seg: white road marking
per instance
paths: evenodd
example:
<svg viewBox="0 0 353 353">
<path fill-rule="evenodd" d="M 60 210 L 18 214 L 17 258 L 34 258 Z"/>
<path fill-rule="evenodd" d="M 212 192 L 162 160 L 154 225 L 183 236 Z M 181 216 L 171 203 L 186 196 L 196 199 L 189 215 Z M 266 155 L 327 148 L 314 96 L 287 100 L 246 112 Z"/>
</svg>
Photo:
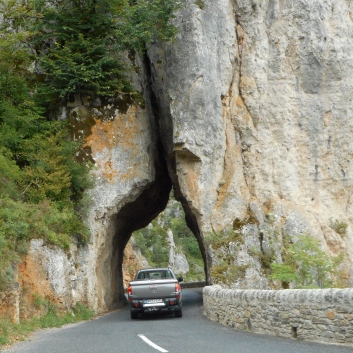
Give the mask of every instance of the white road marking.
<svg viewBox="0 0 353 353">
<path fill-rule="evenodd" d="M 139 337 L 149 345 L 157 350 L 161 352 L 168 353 L 168 351 L 160 347 L 151 341 L 142 334 L 138 334 Z"/>
</svg>

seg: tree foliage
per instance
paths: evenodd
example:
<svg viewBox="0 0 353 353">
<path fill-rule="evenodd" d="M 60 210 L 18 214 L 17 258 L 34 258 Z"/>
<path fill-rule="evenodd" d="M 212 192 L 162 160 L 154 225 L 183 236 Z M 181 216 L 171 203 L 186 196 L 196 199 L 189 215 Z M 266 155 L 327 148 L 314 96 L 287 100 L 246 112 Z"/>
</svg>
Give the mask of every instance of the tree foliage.
<svg viewBox="0 0 353 353">
<path fill-rule="evenodd" d="M 282 281 L 286 288 L 290 282 L 297 288 L 324 288 L 342 285 L 341 281 L 342 275 L 341 267 L 343 259 L 342 255 L 336 257 L 332 257 L 320 249 L 319 241 L 310 235 L 300 236 L 298 241 L 288 246 L 283 255 L 283 263 L 278 263 L 272 264 L 272 279 Z"/>
<path fill-rule="evenodd" d="M 171 230 L 173 234 L 173 238 L 178 252 L 183 253 L 186 257 L 190 266 L 190 271 L 186 276 L 187 279 L 196 280 L 201 280 L 205 277 L 203 269 L 204 265 L 202 255 L 197 240 L 186 224 L 185 219 L 185 215 L 180 204 L 171 197 L 166 209 L 147 227 L 133 233 L 134 242 L 134 246 L 138 247 L 146 258 L 151 266 L 166 267 L 169 262 L 169 254 L 170 244 L 168 244 L 168 235 L 167 231 Z"/>
<path fill-rule="evenodd" d="M 162 267 L 168 266 L 169 253 L 169 249 L 167 241 L 167 234 L 165 230 L 159 225 L 157 221 L 153 221 L 149 226 L 134 233 L 135 245 L 139 247 L 142 253 L 147 259 L 151 266 Z"/>
<path fill-rule="evenodd" d="M 138 0 L 134 1 L 126 0 L 87 0 L 83 1 L 75 0 L 51 1 L 36 3 L 35 9 L 38 19 L 34 26 L 34 34 L 32 38 L 39 56 L 40 68 L 45 76 L 43 93 L 51 99 L 56 95 L 67 98 L 71 93 L 80 93 L 89 96 L 113 96 L 119 94 L 135 94 L 127 75 L 127 67 L 123 58 L 124 52 L 133 50 L 143 52 L 153 40 L 158 39 L 167 40 L 172 38 L 177 29 L 169 22 L 178 3 L 173 0 Z"/>
<path fill-rule="evenodd" d="M 53 106 L 77 93 L 89 96 L 111 97 L 120 94 L 136 94 L 132 88 L 124 58 L 125 53 L 132 50 L 143 52 L 153 40 L 158 38 L 164 40 L 171 39 L 176 29 L 169 23 L 177 3 L 173 0 L 0 0 L 1 21 L 0 26 L 0 289 L 10 283 L 14 273 L 13 269 L 22 254 L 26 253 L 29 240 L 40 237 L 48 244 L 58 245 L 67 251 L 73 235 L 82 244 L 88 240 L 89 234 L 82 220 L 83 192 L 93 184 L 88 175 L 90 165 L 76 159 L 82 141 L 75 142 L 70 140 L 70 127 L 67 121 L 58 121 L 49 114 Z M 163 256 L 154 261 L 162 261 Z"/>
</svg>

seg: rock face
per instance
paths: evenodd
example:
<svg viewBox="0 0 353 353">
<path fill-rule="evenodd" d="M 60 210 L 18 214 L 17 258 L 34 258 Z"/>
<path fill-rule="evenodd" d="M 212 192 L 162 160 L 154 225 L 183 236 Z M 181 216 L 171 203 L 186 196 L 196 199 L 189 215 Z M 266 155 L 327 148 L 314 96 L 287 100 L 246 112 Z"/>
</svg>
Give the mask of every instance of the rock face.
<svg viewBox="0 0 353 353">
<path fill-rule="evenodd" d="M 129 282 L 133 280 L 135 275 L 137 271 L 141 269 L 150 267 L 148 262 L 146 258 L 142 255 L 140 249 L 136 248 L 130 241 L 126 246 L 124 251 L 123 266 L 122 265 L 123 275 L 124 289 L 127 289 Z"/>
<path fill-rule="evenodd" d="M 88 121 L 93 115 L 96 119 L 90 133 L 85 136 L 89 150 L 96 166 L 94 173 L 96 183 L 90 194 L 92 202 L 89 208 L 88 223 L 92 234 L 91 241 L 86 250 L 87 285 L 86 289 L 88 304 L 96 310 L 101 311 L 124 303 L 125 299 L 124 295 L 122 265 L 124 249 L 133 231 L 148 225 L 166 206 L 171 188 L 171 182 L 163 158 L 159 138 L 156 132 L 156 123 L 148 80 L 148 72 L 144 71 L 145 65 L 136 57 L 136 65 L 141 67 L 142 72 L 139 76 L 135 73 L 133 78 L 136 88 L 143 93 L 146 99 L 143 107 L 132 101 L 123 101 L 121 98 L 106 102 L 98 102 L 96 107 L 80 106 L 81 111 L 74 115 L 75 108 L 70 110 L 69 117 L 79 120 Z"/>
<path fill-rule="evenodd" d="M 55 283 L 60 277 L 48 275 L 48 280 L 53 292 L 60 287 L 73 300 L 83 300 L 99 312 L 123 302 L 122 260 L 124 248 L 132 232 L 147 225 L 165 207 L 172 184 L 177 199 L 182 202 L 188 225 L 198 239 L 205 260 L 208 282 L 213 282 L 214 270 L 226 257 L 229 265 L 240 271 L 230 286 L 237 288 L 267 288 L 268 284 L 262 263 L 253 254 L 257 252 L 264 256 L 271 252 L 280 261 L 283 235 L 293 238 L 309 233 L 318 238 L 326 251 L 336 255 L 342 251 L 346 254 L 346 268 L 351 271 L 353 256 L 352 137 L 353 63 L 353 4 L 345 0 L 206 0 L 199 1 L 187 0 L 174 21 L 179 30 L 175 42 L 152 46 L 144 60 L 134 59 L 141 72 L 133 74 L 136 87 L 146 98 L 145 107 L 121 99 L 89 105 L 79 98 L 63 110 L 62 115 L 78 126 L 77 132 L 86 138 L 86 148 L 97 166 L 94 172 L 96 184 L 90 195 L 93 201 L 89 208 L 88 222 L 92 235 L 90 244 L 75 253 L 75 262 L 80 264 L 81 275 L 74 281 L 81 295 L 74 295 L 65 275 L 60 285 Z M 220 232 L 232 228 L 241 239 L 216 250 L 206 246 L 204 240 L 212 232 Z M 62 273 L 71 273 L 72 261 L 65 257 Z"/>
<path fill-rule="evenodd" d="M 189 272 L 190 268 L 189 264 L 185 255 L 181 252 L 177 251 L 173 236 L 173 233 L 170 229 L 167 231 L 168 235 L 168 241 L 170 249 L 169 254 L 169 267 L 172 268 L 175 274 L 182 274 L 184 275 Z"/>
<path fill-rule="evenodd" d="M 98 313 L 125 303 L 122 266 L 125 247 L 133 231 L 147 226 L 166 206 L 172 186 L 163 157 L 156 126 L 156 122 L 148 80 L 149 76 L 142 61 L 136 56 L 134 65 L 141 67 L 140 75 L 132 72 L 133 79 L 136 89 L 143 93 L 145 97 L 144 105 L 119 97 L 106 101 L 87 102 L 84 98 L 78 96 L 61 111 L 61 118 L 69 119 L 73 127 L 73 137 L 80 137 L 86 140 L 82 158 L 89 158 L 96 164 L 92 174 L 96 184 L 89 192 L 89 198 L 87 222 L 91 233 L 91 238 L 88 245 L 77 247 L 73 243 L 70 252 L 66 254 L 58 248 L 49 247 L 37 240 L 32 241 L 28 254 L 18 268 L 22 271 L 23 285 L 29 289 L 28 301 L 31 301 L 31 294 L 36 293 L 50 298 L 55 302 L 70 306 L 80 301 L 86 304 Z"/>
<path fill-rule="evenodd" d="M 25 318 L 37 313 L 35 309 L 30 305 L 33 299 L 32 295 L 34 294 L 55 302 L 62 308 L 69 308 L 76 304 L 77 301 L 87 302 L 87 278 L 88 276 L 84 253 L 75 244 L 71 244 L 70 254 L 66 253 L 61 249 L 46 246 L 41 239 L 34 239 L 31 242 L 28 254 L 19 267 L 19 281 L 21 290 L 20 311 L 21 317 Z"/>
<path fill-rule="evenodd" d="M 168 152 L 176 155 L 176 177 L 184 202 L 195 217 L 202 236 L 211 231 L 218 231 L 230 226 L 238 230 L 240 221 L 251 219 L 252 228 L 241 223 L 240 231 L 244 237 L 251 233 L 256 247 L 263 252 L 271 243 L 280 257 L 275 245 L 281 243 L 284 234 L 294 238 L 301 234 L 310 233 L 319 239 L 326 250 L 336 254 L 342 250 L 348 255 L 348 266 L 352 265 L 352 152 L 351 133 L 353 128 L 351 103 L 353 90 L 350 77 L 353 61 L 350 53 L 353 37 L 352 4 L 343 0 L 325 0 L 321 1 L 261 0 L 217 1 L 205 0 L 201 9 L 191 0 L 175 19 L 181 30 L 175 43 L 161 47 L 154 47 L 150 54 L 154 69 L 154 89 L 163 109 L 163 124 Z M 258 272 L 242 283 L 242 287 L 253 287 L 262 271 L 255 264 L 247 272 Z M 231 254 L 235 263 L 249 263 L 238 248 Z M 337 220 L 348 227 L 343 235 L 334 231 L 333 223 Z M 219 260 L 220 254 L 214 254 L 213 261 Z"/>
</svg>

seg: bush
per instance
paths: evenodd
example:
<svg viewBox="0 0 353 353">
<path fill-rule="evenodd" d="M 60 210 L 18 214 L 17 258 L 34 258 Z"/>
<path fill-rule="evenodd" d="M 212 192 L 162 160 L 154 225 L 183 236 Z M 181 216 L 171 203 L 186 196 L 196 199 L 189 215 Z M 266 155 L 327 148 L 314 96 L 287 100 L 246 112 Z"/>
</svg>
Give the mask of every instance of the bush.
<svg viewBox="0 0 353 353">
<path fill-rule="evenodd" d="M 330 226 L 334 231 L 342 236 L 345 236 L 348 225 L 344 222 L 337 220 L 337 219 L 333 221 L 333 219 L 331 219 L 331 226 Z"/>
<path fill-rule="evenodd" d="M 22 255 L 27 252 L 28 242 L 34 238 L 42 238 L 49 244 L 55 244 L 68 251 L 72 235 L 82 242 L 88 241 L 89 233 L 81 219 L 79 206 L 85 189 L 92 185 L 88 175 L 91 166 L 86 163 L 80 163 L 75 157 L 81 145 L 70 140 L 69 126 L 67 122 L 50 120 L 45 115 L 45 109 L 38 103 L 37 94 L 38 83 L 31 67 L 35 59 L 33 48 L 29 45 L 31 34 L 28 30 L 33 19 L 27 11 L 28 5 L 10 1 L 2 4 L 3 21 L 0 28 L 0 203 L 0 290 L 11 283 L 16 265 Z M 11 24 L 10 31 L 6 26 Z"/>
<path fill-rule="evenodd" d="M 213 249 L 217 249 L 223 246 L 224 246 L 228 247 L 231 242 L 236 242 L 242 244 L 244 243 L 241 232 L 239 229 L 237 229 L 227 228 L 219 232 L 211 232 L 205 235 L 205 239 L 204 240 L 206 245 L 211 246 Z"/>
<path fill-rule="evenodd" d="M 138 231 L 134 232 L 133 236 L 135 240 L 135 245 L 140 249 L 142 254 L 146 257 L 151 266 L 160 267 L 164 267 L 168 266 L 169 256 L 169 248 L 167 242 L 167 233 L 163 228 L 158 225 L 158 222 L 154 221 L 147 227 Z"/>
<path fill-rule="evenodd" d="M 88 96 L 116 96 L 120 94 L 135 94 L 130 82 L 126 74 L 128 70 L 122 57 L 125 50 L 130 50 L 144 51 L 153 40 L 157 39 L 168 40 L 172 38 L 177 29 L 169 22 L 178 3 L 173 0 L 156 0 L 152 1 L 138 0 L 134 1 L 124 0 L 87 0 L 83 2 L 77 1 L 64 1 L 58 2 L 52 1 L 36 1 L 34 8 L 38 18 L 34 25 L 33 43 L 39 53 L 40 69 L 44 74 L 43 95 L 53 99 L 56 95 L 67 98 L 70 94 L 79 93 Z"/>
<path fill-rule="evenodd" d="M 342 273 L 341 269 L 343 258 L 343 254 L 335 258 L 330 256 L 320 249 L 318 240 L 308 234 L 300 237 L 298 241 L 290 245 L 284 251 L 282 264 L 276 263 L 271 266 L 272 270 L 271 279 L 281 281 L 284 287 L 287 288 L 290 282 L 297 288 L 322 288 L 337 287 L 342 285 Z"/>
<path fill-rule="evenodd" d="M 74 210 L 68 207 L 59 210 L 56 204 L 47 200 L 37 204 L 11 200 L 10 198 L 0 198 L 0 290 L 7 286 L 11 281 L 13 277 L 10 270 L 15 263 L 19 261 L 20 256 L 27 252 L 27 245 L 30 240 L 36 238 L 42 238 L 49 245 L 57 245 L 66 251 L 69 250 L 70 242 L 73 234 L 83 242 L 89 240 L 89 233 L 85 226 L 74 211 Z"/>
</svg>

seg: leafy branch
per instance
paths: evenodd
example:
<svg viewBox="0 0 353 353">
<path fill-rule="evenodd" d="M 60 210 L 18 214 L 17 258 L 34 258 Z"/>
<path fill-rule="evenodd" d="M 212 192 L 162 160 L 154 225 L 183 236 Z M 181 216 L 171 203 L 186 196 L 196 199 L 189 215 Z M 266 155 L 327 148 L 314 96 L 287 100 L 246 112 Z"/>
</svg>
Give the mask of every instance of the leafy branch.
<svg viewBox="0 0 353 353">
<path fill-rule="evenodd" d="M 284 250 L 283 257 L 283 263 L 275 263 L 271 265 L 272 273 L 270 279 L 281 281 L 284 288 L 288 288 L 290 283 L 297 288 L 324 288 L 343 285 L 342 280 L 342 270 L 343 254 L 336 257 L 332 257 L 320 249 L 319 241 L 310 235 L 300 236 L 298 241 L 290 245 Z"/>
</svg>

